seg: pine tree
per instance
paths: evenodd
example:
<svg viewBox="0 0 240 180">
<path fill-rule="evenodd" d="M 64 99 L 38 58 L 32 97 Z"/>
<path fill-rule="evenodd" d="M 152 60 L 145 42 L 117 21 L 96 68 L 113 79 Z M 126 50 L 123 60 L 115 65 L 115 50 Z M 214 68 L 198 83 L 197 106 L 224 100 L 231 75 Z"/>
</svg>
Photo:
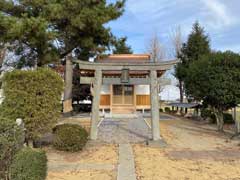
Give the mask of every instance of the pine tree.
<svg viewBox="0 0 240 180">
<path fill-rule="evenodd" d="M 210 53 L 210 49 L 209 38 L 205 33 L 204 28 L 202 28 L 198 22 L 195 22 L 191 33 L 188 38 L 187 44 L 186 45 L 186 49 L 182 52 L 186 54 L 187 59 L 187 63 L 189 63 L 196 60 L 199 60 L 202 55 L 205 55 Z"/>
<path fill-rule="evenodd" d="M 203 29 L 197 21 L 193 25 L 192 31 L 189 35 L 186 43 L 183 43 L 182 46 L 181 50 L 178 54 L 178 58 L 181 62 L 177 64 L 175 68 L 175 77 L 181 82 L 180 86 L 181 102 L 183 101 L 183 92 L 185 92 L 184 87 L 185 89 L 185 79 L 187 75 L 189 66 L 192 62 L 198 61 L 203 55 L 207 55 L 211 52 L 209 39 L 208 35 L 205 34 L 204 27 Z"/>
<path fill-rule="evenodd" d="M 115 41 L 113 50 L 113 54 L 132 54 L 133 52 L 130 46 L 126 44 L 127 38 L 125 37 L 121 38 L 120 38 L 116 40 Z"/>
<path fill-rule="evenodd" d="M 73 0 L 60 1 L 50 0 L 47 1 L 43 0 L 25 1 L 19 0 L 2 0 L 0 3 L 0 40 L 11 44 L 16 53 L 21 56 L 21 61 L 26 63 L 33 64 L 36 62 L 38 66 L 63 58 L 69 53 L 74 52 L 76 56 L 82 59 L 86 59 L 93 54 L 104 51 L 111 46 L 112 39 L 114 38 L 110 29 L 104 25 L 109 22 L 116 19 L 122 14 L 125 1 L 123 0 L 116 1 L 115 3 L 107 3 L 106 0 L 83 0 L 79 1 Z"/>
</svg>

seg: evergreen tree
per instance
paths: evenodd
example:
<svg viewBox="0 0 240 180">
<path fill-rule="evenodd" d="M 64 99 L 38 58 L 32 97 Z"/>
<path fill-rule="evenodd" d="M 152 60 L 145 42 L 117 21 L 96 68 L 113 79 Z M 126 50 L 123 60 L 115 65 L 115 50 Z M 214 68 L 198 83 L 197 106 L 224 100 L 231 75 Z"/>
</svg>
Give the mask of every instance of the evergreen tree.
<svg viewBox="0 0 240 180">
<path fill-rule="evenodd" d="M 209 54 L 211 50 L 210 51 L 209 38 L 205 33 L 204 28 L 202 28 L 198 22 L 195 22 L 191 33 L 188 38 L 188 39 L 185 50 L 184 48 L 183 51 L 183 52 L 186 56 L 187 63 L 191 63 L 193 61 L 199 60 L 202 55 Z"/>
<path fill-rule="evenodd" d="M 223 53 L 221 52 L 211 53 L 208 55 L 203 56 L 197 61 L 192 62 L 189 67 L 186 78 L 185 79 L 185 83 L 187 94 L 191 95 L 194 99 L 203 101 L 203 103 L 211 107 L 215 115 L 217 120 L 218 130 L 221 131 L 223 130 L 223 112 L 231 108 L 236 107 L 236 105 L 240 103 L 240 55 L 229 51 Z"/>
<path fill-rule="evenodd" d="M 127 38 L 125 37 L 117 39 L 116 39 L 114 43 L 113 54 L 132 54 L 133 52 L 130 46 L 126 44 Z"/>
<path fill-rule="evenodd" d="M 201 56 L 209 54 L 211 52 L 210 47 L 209 39 L 207 35 L 205 34 L 204 27 L 203 29 L 197 21 L 193 25 L 192 32 L 189 34 L 188 39 L 186 43 L 183 43 L 181 50 L 177 55 L 181 62 L 177 64 L 175 68 L 175 76 L 181 83 L 180 91 L 182 91 L 181 93 L 182 95 L 184 91 L 185 78 L 186 78 L 189 66 L 192 62 L 197 61 L 201 58 Z M 181 98 L 181 102 L 183 98 L 183 94 Z"/>
<path fill-rule="evenodd" d="M 110 21 L 117 19 L 123 12 L 124 0 L 120 0 L 113 3 L 107 3 L 106 0 L 83 0 L 79 1 L 73 0 L 62 0 L 58 1 L 54 0 L 36 0 L 32 1 L 20 0 L 0 0 L 0 40 L 4 42 L 9 42 L 16 53 L 21 56 L 21 61 L 30 64 L 35 64 L 37 61 L 37 65 L 40 66 L 58 59 L 63 58 L 69 53 L 74 52 L 80 59 L 86 59 L 93 54 L 104 51 L 109 48 L 114 37 L 109 28 L 103 26 Z"/>
</svg>

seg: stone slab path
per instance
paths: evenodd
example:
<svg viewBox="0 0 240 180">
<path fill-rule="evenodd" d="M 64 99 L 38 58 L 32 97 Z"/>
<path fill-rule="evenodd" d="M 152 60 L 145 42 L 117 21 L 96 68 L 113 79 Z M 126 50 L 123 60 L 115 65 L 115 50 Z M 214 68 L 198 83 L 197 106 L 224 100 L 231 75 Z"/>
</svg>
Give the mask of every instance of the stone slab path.
<svg viewBox="0 0 240 180">
<path fill-rule="evenodd" d="M 144 120 L 141 116 L 131 117 L 120 117 L 122 118 L 114 117 L 109 117 L 104 119 L 99 127 L 98 132 L 98 139 L 100 142 L 111 143 L 119 144 L 119 156 L 117 174 L 117 180 L 136 180 L 134 157 L 132 148 L 131 143 L 138 143 L 145 142 L 151 138 L 151 130 L 144 121 Z"/>
<path fill-rule="evenodd" d="M 132 148 L 130 144 L 119 144 L 119 162 L 118 169 L 117 180 L 136 180 L 135 168 L 134 157 Z"/>
<path fill-rule="evenodd" d="M 144 121 L 142 117 L 138 117 L 136 118 L 105 118 L 99 127 L 98 132 L 98 140 L 102 142 L 109 143 L 119 144 L 136 143 L 146 142 L 147 140 L 151 139 L 151 131 Z"/>
</svg>

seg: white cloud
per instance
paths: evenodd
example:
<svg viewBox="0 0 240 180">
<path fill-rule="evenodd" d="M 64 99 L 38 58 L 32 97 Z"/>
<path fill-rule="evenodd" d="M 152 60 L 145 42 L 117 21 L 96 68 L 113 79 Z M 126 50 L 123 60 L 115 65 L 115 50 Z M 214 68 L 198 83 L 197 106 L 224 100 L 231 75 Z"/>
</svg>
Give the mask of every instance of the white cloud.
<svg viewBox="0 0 240 180">
<path fill-rule="evenodd" d="M 237 23 L 237 19 L 232 15 L 226 5 L 218 0 L 201 0 L 203 4 L 204 4 L 208 11 L 205 12 L 206 16 L 207 24 L 213 28 L 222 28 L 233 25 Z"/>
<path fill-rule="evenodd" d="M 219 46 L 219 50 L 224 51 L 230 50 L 237 53 L 240 53 L 240 44 L 232 44 L 228 45 L 224 45 L 220 47 Z"/>
</svg>

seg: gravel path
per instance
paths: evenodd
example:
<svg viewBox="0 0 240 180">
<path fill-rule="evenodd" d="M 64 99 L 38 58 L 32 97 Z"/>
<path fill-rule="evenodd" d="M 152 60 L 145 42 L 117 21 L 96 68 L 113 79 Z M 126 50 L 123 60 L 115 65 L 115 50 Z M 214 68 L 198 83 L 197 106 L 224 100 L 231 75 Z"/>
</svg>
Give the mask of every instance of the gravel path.
<svg viewBox="0 0 240 180">
<path fill-rule="evenodd" d="M 99 127 L 98 134 L 98 140 L 103 142 L 110 143 L 120 144 L 135 143 L 144 142 L 151 138 L 151 131 L 145 123 L 143 119 L 144 118 L 139 117 L 137 118 L 108 118 L 104 119 L 104 120 Z"/>
</svg>

